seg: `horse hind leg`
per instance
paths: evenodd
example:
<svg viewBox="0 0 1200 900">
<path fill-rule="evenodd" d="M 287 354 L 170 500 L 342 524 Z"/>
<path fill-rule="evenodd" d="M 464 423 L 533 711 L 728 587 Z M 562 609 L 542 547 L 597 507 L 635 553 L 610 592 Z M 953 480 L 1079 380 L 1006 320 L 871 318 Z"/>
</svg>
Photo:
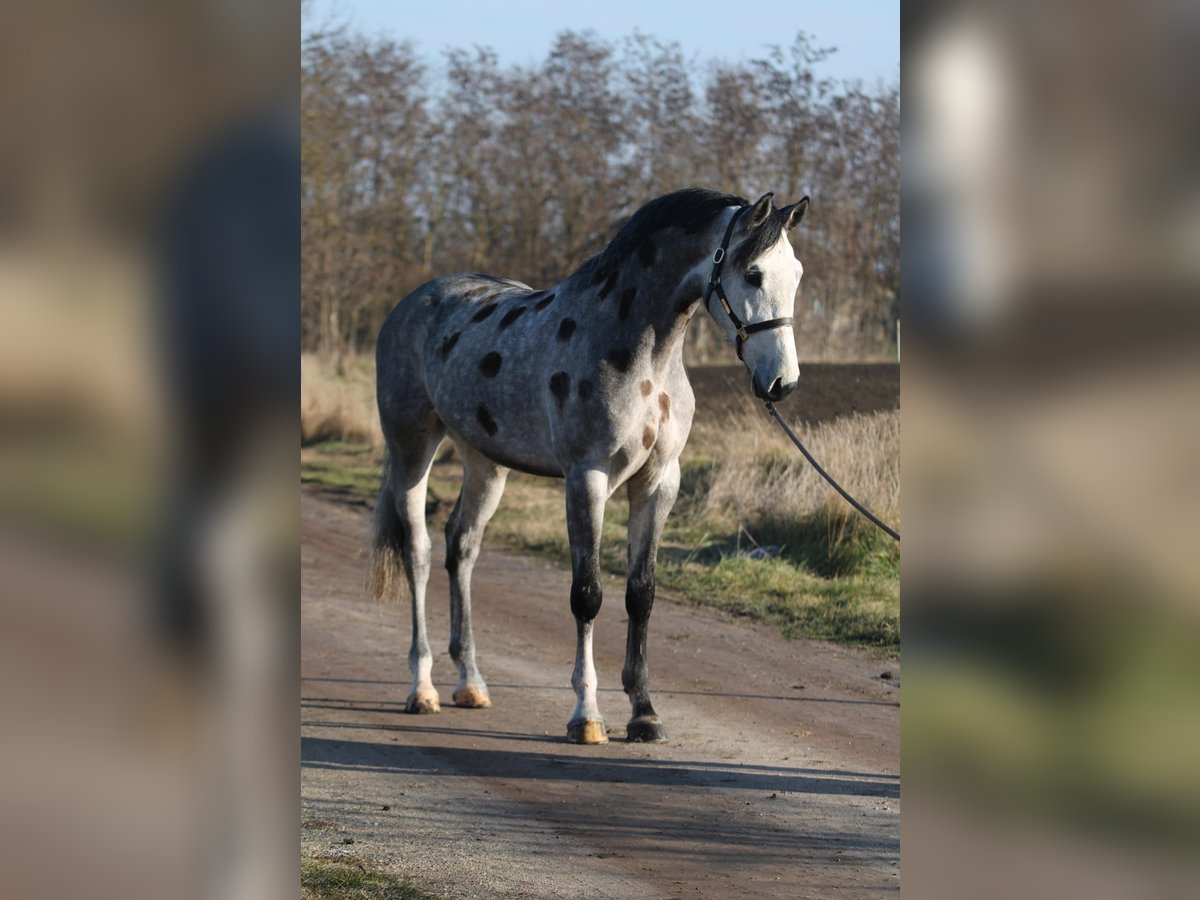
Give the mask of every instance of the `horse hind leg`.
<svg viewBox="0 0 1200 900">
<path fill-rule="evenodd" d="M 459 680 L 453 695 L 455 705 L 467 708 L 489 708 L 491 704 L 488 689 L 476 663 L 472 624 L 470 587 L 474 565 L 478 557 L 485 528 L 496 510 L 504 490 L 509 469 L 497 465 L 466 446 L 458 446 L 459 453 L 465 463 L 462 489 L 454 511 L 446 525 L 446 568 L 449 574 L 450 590 L 451 634 L 449 652 L 459 670 Z"/>
<path fill-rule="evenodd" d="M 425 522 L 425 504 L 430 466 L 441 437 L 438 429 L 428 428 L 416 431 L 416 438 L 400 442 L 389 440 L 389 452 L 376 509 L 373 549 L 372 582 L 376 596 L 382 598 L 399 593 L 398 574 L 403 570 L 412 606 L 412 638 L 408 658 L 413 677 L 412 689 L 406 701 L 406 713 L 435 713 L 440 711 L 440 699 L 432 681 L 432 654 L 428 641 L 425 611 L 426 588 L 430 570 L 431 544 Z"/>
</svg>

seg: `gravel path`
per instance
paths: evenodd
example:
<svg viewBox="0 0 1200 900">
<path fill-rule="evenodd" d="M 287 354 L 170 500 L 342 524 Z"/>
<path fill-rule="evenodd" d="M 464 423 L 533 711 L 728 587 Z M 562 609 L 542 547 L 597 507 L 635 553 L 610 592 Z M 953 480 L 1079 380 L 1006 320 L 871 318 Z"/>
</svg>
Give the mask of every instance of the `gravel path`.
<svg viewBox="0 0 1200 900">
<path fill-rule="evenodd" d="M 773 629 L 660 598 L 651 621 L 650 656 L 653 698 L 671 739 L 666 745 L 625 744 L 623 737 L 629 706 L 619 684 L 625 637 L 623 586 L 609 580 L 596 632 L 595 655 L 611 743 L 597 748 L 565 744 L 565 725 L 574 705 L 569 680 L 574 651 L 574 624 L 568 606 L 569 574 L 526 557 L 487 548 L 475 570 L 473 606 L 479 659 L 495 705 L 488 711 L 447 707 L 437 716 L 407 716 L 402 711 L 408 684 L 409 612 L 365 598 L 367 510 L 307 491 L 302 496 L 302 845 L 311 854 L 368 859 L 445 898 L 871 897 L 899 892 L 899 665 L 816 642 L 783 640 Z M 447 584 L 437 535 L 429 594 L 430 635 L 436 651 L 434 680 L 447 704 L 456 676 L 444 647 L 448 638 Z"/>
</svg>

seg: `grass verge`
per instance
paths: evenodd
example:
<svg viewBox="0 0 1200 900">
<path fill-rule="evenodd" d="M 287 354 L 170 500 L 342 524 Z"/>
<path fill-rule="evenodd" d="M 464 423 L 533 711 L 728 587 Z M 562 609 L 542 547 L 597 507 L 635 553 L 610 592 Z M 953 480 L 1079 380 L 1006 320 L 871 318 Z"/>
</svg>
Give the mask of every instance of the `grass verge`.
<svg viewBox="0 0 1200 900">
<path fill-rule="evenodd" d="M 405 879 L 386 873 L 363 861 L 352 857 L 331 859 L 301 856 L 301 900 L 437 900 L 433 896 L 414 887 Z"/>
</svg>

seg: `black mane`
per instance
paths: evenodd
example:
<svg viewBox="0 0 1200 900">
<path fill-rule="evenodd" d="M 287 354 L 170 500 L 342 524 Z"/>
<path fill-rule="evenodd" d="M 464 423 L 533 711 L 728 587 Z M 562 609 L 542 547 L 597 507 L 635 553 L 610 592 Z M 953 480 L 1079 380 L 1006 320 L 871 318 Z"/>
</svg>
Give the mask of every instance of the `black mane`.
<svg viewBox="0 0 1200 900">
<path fill-rule="evenodd" d="M 614 281 L 623 261 L 655 233 L 667 227 L 678 227 L 688 234 L 695 234 L 705 230 L 722 210 L 730 206 L 749 207 L 749 201 L 744 197 L 703 188 L 692 187 L 675 191 L 649 201 L 636 211 L 620 228 L 604 250 L 585 261 L 576 274 L 593 282 Z M 745 267 L 775 245 L 786 224 L 786 213 L 773 205 L 764 223 L 751 231 L 730 257 L 733 267 Z"/>
<path fill-rule="evenodd" d="M 731 206 L 745 206 L 748 201 L 743 197 L 702 188 L 693 187 L 679 190 L 648 201 L 622 225 L 604 250 L 587 260 L 578 270 L 578 274 L 602 280 L 618 269 L 625 258 L 637 250 L 644 240 L 666 227 L 678 227 L 690 234 L 699 233 L 709 226 L 722 209 Z M 753 235 L 747 243 L 755 242 Z"/>
</svg>

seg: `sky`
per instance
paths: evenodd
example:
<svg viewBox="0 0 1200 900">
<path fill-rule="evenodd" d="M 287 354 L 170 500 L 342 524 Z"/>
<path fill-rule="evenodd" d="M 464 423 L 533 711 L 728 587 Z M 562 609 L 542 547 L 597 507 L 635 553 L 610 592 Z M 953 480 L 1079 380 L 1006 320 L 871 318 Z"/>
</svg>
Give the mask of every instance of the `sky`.
<svg viewBox="0 0 1200 900">
<path fill-rule="evenodd" d="M 543 60 L 554 36 L 563 29 L 592 29 L 604 39 L 617 40 L 637 30 L 665 41 L 679 42 L 687 59 L 741 61 L 759 56 L 768 44 L 789 45 L 798 30 L 808 31 L 817 47 L 836 47 L 838 51 L 816 69 L 818 75 L 840 80 L 863 80 L 868 86 L 899 81 L 900 64 L 899 0 L 727 0 L 721 4 L 699 0 L 595 0 L 571 3 L 566 0 L 309 0 L 305 7 L 305 30 L 312 24 L 341 23 L 366 34 L 413 40 L 420 52 L 435 62 L 444 48 L 483 45 L 494 48 L 503 64 L 533 64 Z"/>
</svg>

